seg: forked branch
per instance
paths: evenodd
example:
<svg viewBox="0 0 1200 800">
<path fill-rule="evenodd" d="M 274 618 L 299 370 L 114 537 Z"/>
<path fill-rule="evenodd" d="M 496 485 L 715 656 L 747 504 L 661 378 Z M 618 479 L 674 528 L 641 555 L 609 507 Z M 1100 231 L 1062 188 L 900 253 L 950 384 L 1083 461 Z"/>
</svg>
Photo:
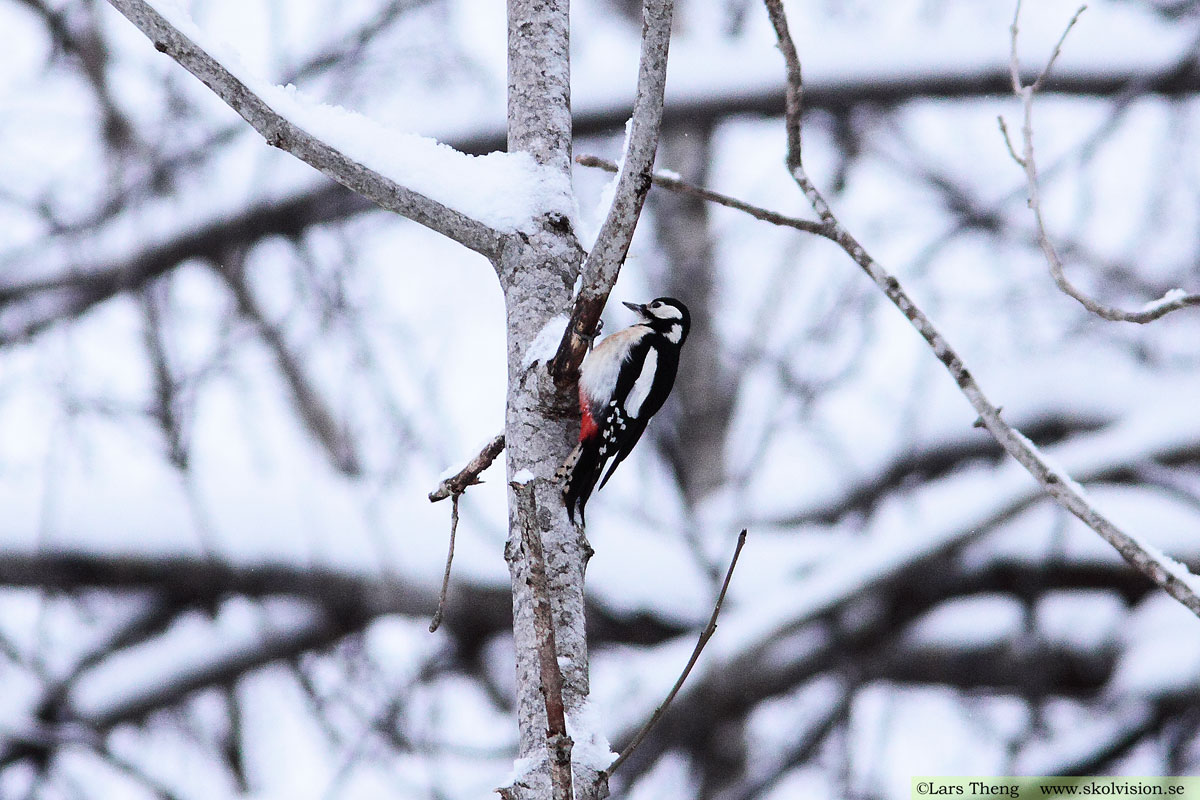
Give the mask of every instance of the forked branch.
<svg viewBox="0 0 1200 800">
<path fill-rule="evenodd" d="M 957 353 L 928 317 L 911 299 L 894 276 L 884 269 L 842 225 L 805 171 L 800 152 L 800 120 L 802 89 L 799 59 L 789 31 L 781 0 L 764 0 L 773 27 L 786 63 L 788 76 L 786 114 L 788 150 L 787 163 L 793 177 L 822 221 L 831 227 L 834 239 L 905 316 L 943 364 L 997 442 L 1031 474 L 1048 494 L 1113 546 L 1126 561 L 1200 617 L 1200 599 L 1193 588 L 1199 582 L 1182 567 L 1119 528 L 1092 505 L 1081 487 L 1067 475 L 1048 462 L 1028 439 L 1002 419 L 1000 409 L 988 399 Z"/>
<path fill-rule="evenodd" d="M 459 499 L 467 487 L 481 483 L 479 475 L 493 463 L 505 446 L 505 435 L 501 433 L 494 437 L 464 468 L 454 475 L 441 481 L 437 487 L 428 495 L 430 502 L 437 502 L 448 497 L 452 499 L 451 521 L 447 557 L 437 607 L 429 627 L 430 633 L 435 632 L 440 626 L 444 611 L 452 565 L 459 515 Z"/>
<path fill-rule="evenodd" d="M 1027 187 L 1028 205 L 1034 217 L 1038 243 L 1056 286 L 1064 293 L 1077 301 L 1088 311 L 1107 320 L 1143 324 L 1151 322 L 1182 308 L 1200 305 L 1200 295 L 1175 288 L 1137 310 L 1125 310 L 1102 303 L 1084 292 L 1067 277 L 1063 263 L 1050 237 L 1043 215 L 1038 171 L 1033 140 L 1033 103 L 1035 95 L 1042 89 L 1061 51 L 1067 36 L 1078 21 L 1087 5 L 1080 6 L 1066 26 L 1044 67 L 1032 83 L 1025 84 L 1021 76 L 1021 67 L 1018 55 L 1019 23 L 1021 4 L 1018 0 L 1010 30 L 1010 71 L 1013 93 L 1021 101 L 1023 113 L 1019 154 L 1002 116 L 998 122 L 1010 156 L 1023 170 Z"/>
<path fill-rule="evenodd" d="M 505 435 L 501 433 L 492 438 L 483 448 L 462 470 L 450 477 L 443 479 L 434 490 L 429 493 L 428 497 L 431 503 L 464 493 L 467 487 L 481 483 L 479 475 L 489 467 L 504 449 L 505 445 Z"/>
<path fill-rule="evenodd" d="M 573 382 L 594 334 L 602 312 L 628 251 L 643 204 L 651 184 L 651 174 L 657 149 L 662 117 L 669 43 L 672 25 L 674 0 L 643 0 L 643 25 L 636 99 L 628 132 L 623 162 L 612 204 L 595 243 L 582 266 L 582 282 L 574 304 L 571 317 L 550 368 L 557 384 L 562 387 Z"/>
</svg>

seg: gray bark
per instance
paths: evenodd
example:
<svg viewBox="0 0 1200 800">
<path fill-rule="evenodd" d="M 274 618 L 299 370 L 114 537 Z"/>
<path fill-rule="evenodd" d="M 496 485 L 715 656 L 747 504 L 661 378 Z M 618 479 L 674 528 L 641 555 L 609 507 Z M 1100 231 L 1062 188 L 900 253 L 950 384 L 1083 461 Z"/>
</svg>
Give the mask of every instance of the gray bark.
<svg viewBox="0 0 1200 800">
<path fill-rule="evenodd" d="M 572 763 L 571 787 L 565 787 L 560 768 L 573 743 L 555 723 L 561 708 L 578 723 L 584 719 L 589 687 L 583 580 L 591 550 L 582 531 L 568 521 L 554 473 L 567 456 L 579 428 L 574 378 L 589 338 L 622 264 L 647 191 L 658 141 L 673 5 L 672 0 L 644 0 L 641 60 L 633 121 L 614 203 L 587 262 L 568 221 L 548 214 L 533 235 L 509 239 L 497 263 L 507 307 L 509 386 L 505 436 L 510 484 L 510 534 L 506 548 L 513 588 L 521 757 L 535 765 L 502 791 L 506 798 L 561 797 L 572 787 L 575 799 L 607 797 L 607 777 L 597 764 L 578 759 Z M 540 164 L 568 171 L 570 166 L 570 116 L 567 0 L 509 0 L 509 149 L 529 151 Z M 542 363 L 525 363 L 525 350 L 552 317 L 573 306 L 572 317 L 550 370 Z M 526 541 L 540 534 L 545 570 L 535 569 Z M 535 613 L 542 592 L 549 594 L 553 630 L 545 631 L 544 616 Z M 557 667 L 539 654 L 549 641 L 557 648 Z M 512 479 L 527 470 L 535 476 L 530 487 L 516 485 Z M 572 298 L 574 283 L 583 274 L 580 296 Z M 599 734 L 581 727 L 582 734 Z"/>
<path fill-rule="evenodd" d="M 574 302 L 570 325 L 566 328 L 553 364 L 553 372 L 561 388 L 572 384 L 599 321 L 601 313 L 627 254 L 649 188 L 662 122 L 668 50 L 673 18 L 674 0 L 644 0 L 642 37 L 636 97 L 625 148 L 624 157 L 613 200 L 598 236 L 582 267 L 582 284 Z"/>
<path fill-rule="evenodd" d="M 568 522 L 554 472 L 566 458 L 578 432 L 577 406 L 570 391 L 559 392 L 543 362 L 524 366 L 525 349 L 547 320 L 569 308 L 574 279 L 582 262 L 582 252 L 570 231 L 548 220 L 538 232 L 525 239 L 512 240 L 502 253 L 500 266 L 507 307 L 509 381 L 505 433 L 509 480 L 525 469 L 534 475 L 532 509 L 518 504 L 516 490 L 510 488 L 509 507 L 510 536 L 506 551 L 512 580 L 521 758 L 537 758 L 540 767 L 511 788 L 513 798 L 550 797 L 546 700 L 543 695 L 529 558 L 522 541 L 522 512 L 533 514 L 532 524 L 541 537 L 556 642 L 563 683 L 563 703 L 569 716 L 580 709 L 589 692 L 583 589 L 584 574 L 590 550 L 582 532 Z M 576 797 L 602 797 L 595 771 L 575 767 Z"/>
<path fill-rule="evenodd" d="M 147 37 L 205 83 L 267 139 L 377 203 L 428 226 L 491 258 L 497 269 L 506 300 L 509 384 L 504 438 L 510 484 L 509 539 L 505 549 L 512 581 L 521 764 L 525 767 L 511 786 L 499 790 L 507 798 L 601 798 L 608 795 L 604 764 L 572 762 L 568 723 L 582 723 L 589 690 L 583 575 L 591 552 L 583 532 L 568 521 L 554 473 L 567 456 L 579 427 L 572 376 L 583 351 L 575 347 L 572 364 L 553 378 L 545 363 L 526 363 L 525 352 L 549 320 L 572 307 L 574 285 L 584 266 L 584 253 L 567 218 L 547 212 L 519 235 L 505 235 L 369 170 L 281 117 L 214 58 L 181 33 L 142 0 L 111 0 Z M 530 153 L 539 164 L 561 173 L 564 186 L 569 185 L 571 158 L 569 0 L 509 0 L 509 151 Z M 592 314 L 589 333 L 617 276 L 649 185 L 661 116 L 673 0 L 646 0 L 638 93 L 626 161 L 613 208 L 590 258 L 584 290 Z M 580 726 L 583 735 L 598 733 Z"/>
<path fill-rule="evenodd" d="M 512 581 L 518 698 L 519 756 L 532 766 L 501 792 L 511 798 L 551 798 L 552 755 L 548 709 L 560 702 L 568 716 L 577 715 L 588 696 L 589 684 L 583 586 L 589 549 L 582 530 L 569 523 L 554 473 L 567 456 L 578 430 L 578 410 L 570 387 L 557 388 L 544 363 L 525 364 L 525 351 L 548 321 L 570 307 L 574 285 L 585 255 L 568 223 L 560 217 L 547 216 L 532 235 L 509 238 L 497 263 L 506 303 L 509 380 L 505 432 L 509 481 L 526 469 L 535 476 L 522 503 L 514 486 L 509 491 L 509 539 L 505 549 Z M 509 149 L 528 152 L 542 165 L 570 172 L 569 3 L 565 0 L 509 0 Z M 535 613 L 536 600 L 532 562 L 522 535 L 540 537 L 553 631 L 539 631 Z M 573 763 L 572 782 L 576 798 L 599 798 L 607 795 L 606 779 L 591 767 Z M 538 647 L 551 632 L 561 673 L 561 697 L 551 697 L 558 681 L 548 681 Z"/>
</svg>

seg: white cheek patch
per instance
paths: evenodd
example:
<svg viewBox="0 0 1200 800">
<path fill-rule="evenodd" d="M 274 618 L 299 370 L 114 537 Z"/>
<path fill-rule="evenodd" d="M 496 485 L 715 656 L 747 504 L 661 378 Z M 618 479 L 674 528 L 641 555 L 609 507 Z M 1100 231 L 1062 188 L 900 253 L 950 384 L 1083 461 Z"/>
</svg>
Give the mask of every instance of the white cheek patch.
<svg viewBox="0 0 1200 800">
<path fill-rule="evenodd" d="M 628 396 L 626 404 L 626 410 L 631 417 L 637 418 L 641 409 L 651 390 L 657 369 L 658 354 L 656 349 L 650 348 L 647 352 L 641 371 Z"/>
<path fill-rule="evenodd" d="M 682 319 L 682 312 L 676 307 L 668 305 L 663 305 L 656 309 L 653 309 L 651 313 L 656 317 L 662 319 Z"/>
<path fill-rule="evenodd" d="M 682 326 L 679 324 L 673 324 L 670 329 L 665 335 L 666 339 L 673 344 L 679 344 L 682 334 Z"/>
</svg>

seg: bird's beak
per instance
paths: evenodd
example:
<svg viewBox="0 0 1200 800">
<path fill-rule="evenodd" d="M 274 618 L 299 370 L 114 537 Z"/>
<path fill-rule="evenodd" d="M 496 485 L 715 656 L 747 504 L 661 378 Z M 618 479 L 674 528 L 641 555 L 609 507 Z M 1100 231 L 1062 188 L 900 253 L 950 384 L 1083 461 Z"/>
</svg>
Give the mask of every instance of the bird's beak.
<svg viewBox="0 0 1200 800">
<path fill-rule="evenodd" d="M 647 310 L 647 306 L 643 304 L 637 304 L 626 302 L 622 302 L 625 306 L 639 315 L 642 319 L 648 319 L 650 315 Z"/>
</svg>

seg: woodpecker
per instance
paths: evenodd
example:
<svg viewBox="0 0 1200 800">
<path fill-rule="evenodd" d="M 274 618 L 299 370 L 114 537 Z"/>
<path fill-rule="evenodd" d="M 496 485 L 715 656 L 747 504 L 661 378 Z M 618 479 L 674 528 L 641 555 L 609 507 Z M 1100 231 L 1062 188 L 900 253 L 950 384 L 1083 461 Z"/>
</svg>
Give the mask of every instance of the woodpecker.
<svg viewBox="0 0 1200 800">
<path fill-rule="evenodd" d="M 598 481 L 601 489 L 637 443 L 652 416 L 662 407 L 674 384 L 682 346 L 689 333 L 690 315 L 685 305 L 675 298 L 661 297 L 645 305 L 623 303 L 640 317 L 638 322 L 603 339 L 586 357 L 580 369 L 579 400 L 581 415 L 580 441 L 560 470 L 565 475 L 564 500 L 572 523 L 577 508 L 581 525 L 584 521 L 584 508 Z"/>
</svg>

